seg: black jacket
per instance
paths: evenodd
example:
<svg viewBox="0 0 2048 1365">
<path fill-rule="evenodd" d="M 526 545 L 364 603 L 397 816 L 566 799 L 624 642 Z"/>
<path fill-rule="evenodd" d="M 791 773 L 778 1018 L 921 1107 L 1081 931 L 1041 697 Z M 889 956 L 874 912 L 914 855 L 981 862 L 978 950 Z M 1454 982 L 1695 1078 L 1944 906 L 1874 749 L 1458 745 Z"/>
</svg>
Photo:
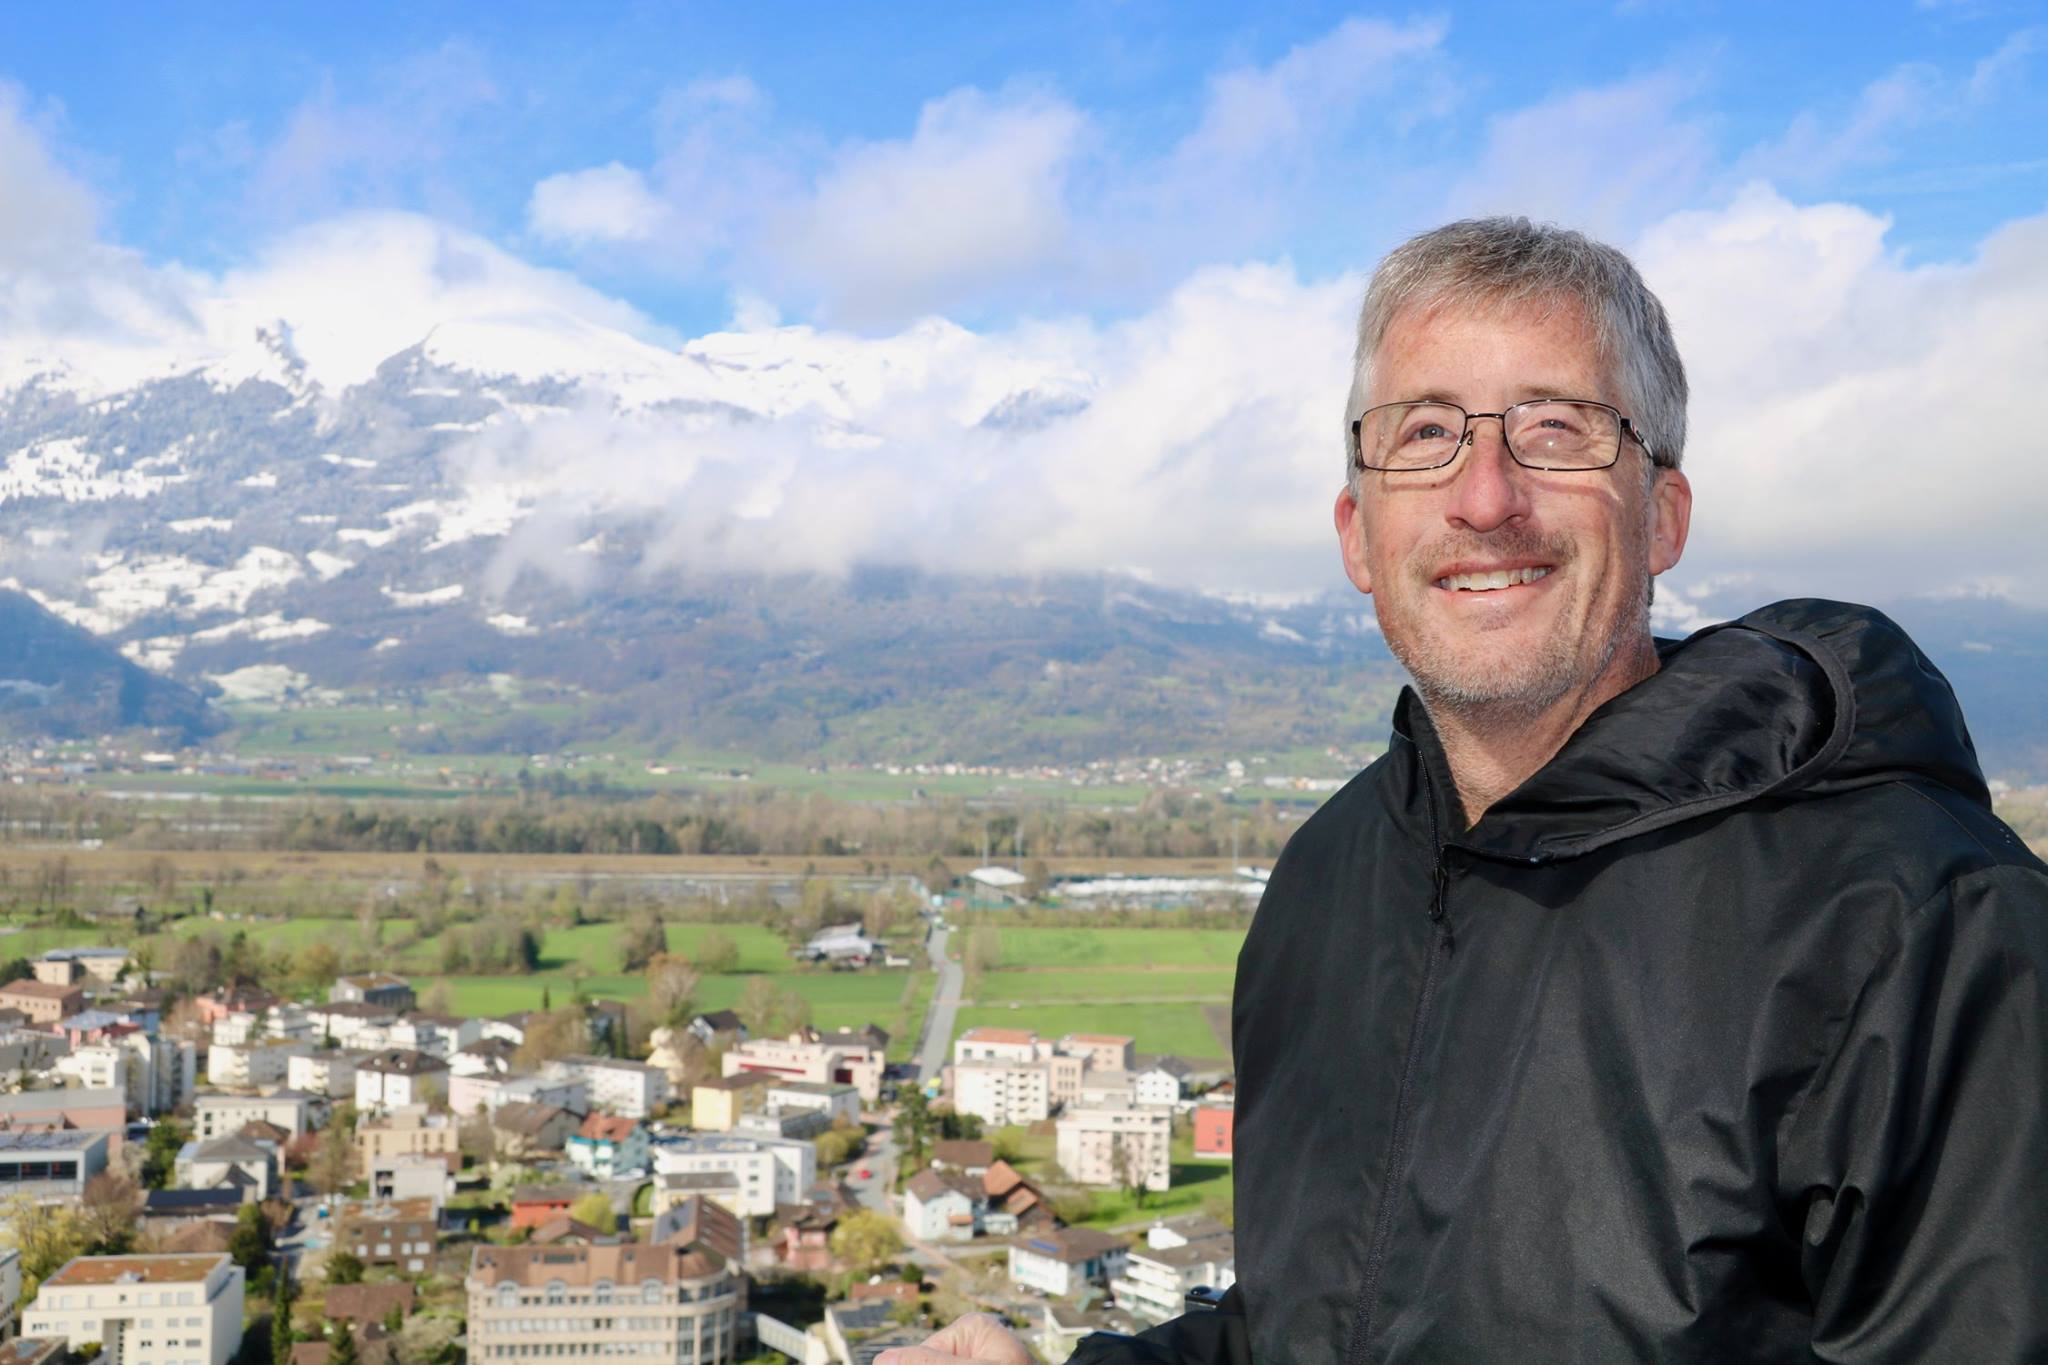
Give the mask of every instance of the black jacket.
<svg viewBox="0 0 2048 1365">
<path fill-rule="evenodd" d="M 1784 602 L 1663 649 L 1662 671 L 1598 709 L 1544 768 L 1466 830 L 1439 746 L 1413 694 L 1403 694 L 1389 751 L 1307 821 L 1280 858 L 1239 961 L 1235 1000 L 1238 1287 L 1221 1314 L 1182 1319 L 1133 1342 L 1091 1338 L 1076 1361 L 1862 1361 L 2048 1360 L 2048 871 L 1996 817 L 1950 688 L 1894 623 L 1868 608 Z"/>
</svg>

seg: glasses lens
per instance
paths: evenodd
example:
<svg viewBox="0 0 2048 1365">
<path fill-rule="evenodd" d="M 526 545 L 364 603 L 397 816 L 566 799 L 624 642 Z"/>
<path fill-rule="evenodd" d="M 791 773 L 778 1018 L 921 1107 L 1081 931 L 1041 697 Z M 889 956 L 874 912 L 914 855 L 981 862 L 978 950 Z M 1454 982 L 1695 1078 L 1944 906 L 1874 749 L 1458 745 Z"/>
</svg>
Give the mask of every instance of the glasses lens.
<svg viewBox="0 0 2048 1365">
<path fill-rule="evenodd" d="M 1455 406 L 1436 403 L 1407 403 L 1382 406 L 1368 411 L 1362 419 L 1359 436 L 1362 462 L 1369 468 L 1384 470 L 1423 469 L 1445 465 L 1454 458 L 1464 431 L 1465 413 Z"/>
<path fill-rule="evenodd" d="M 1612 410 L 1597 404 L 1563 401 L 1541 401 L 1517 405 L 1508 412 L 1506 436 L 1517 461 L 1531 467 L 1549 469 L 1589 469 L 1607 467 L 1619 457 L 1620 420 Z"/>
</svg>

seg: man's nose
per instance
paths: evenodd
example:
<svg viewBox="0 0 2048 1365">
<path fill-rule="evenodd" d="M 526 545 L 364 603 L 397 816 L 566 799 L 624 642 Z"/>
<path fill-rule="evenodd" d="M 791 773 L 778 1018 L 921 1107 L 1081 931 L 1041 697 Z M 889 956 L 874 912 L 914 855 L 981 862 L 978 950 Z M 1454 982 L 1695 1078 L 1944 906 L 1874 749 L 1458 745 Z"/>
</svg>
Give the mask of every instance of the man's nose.
<svg viewBox="0 0 2048 1365">
<path fill-rule="evenodd" d="M 1506 445 L 1504 426 L 1497 416 L 1472 417 L 1464 435 L 1465 448 L 1456 467 L 1446 519 L 1481 533 L 1526 517 L 1530 509 L 1525 469 L 1515 462 Z"/>
</svg>

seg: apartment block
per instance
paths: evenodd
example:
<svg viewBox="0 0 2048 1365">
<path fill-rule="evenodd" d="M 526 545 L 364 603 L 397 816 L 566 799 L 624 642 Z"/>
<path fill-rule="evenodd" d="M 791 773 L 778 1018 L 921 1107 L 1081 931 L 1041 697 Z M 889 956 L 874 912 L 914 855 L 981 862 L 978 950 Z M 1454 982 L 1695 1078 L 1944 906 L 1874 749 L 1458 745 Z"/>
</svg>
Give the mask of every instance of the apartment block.
<svg viewBox="0 0 2048 1365">
<path fill-rule="evenodd" d="M 1146 1245 L 1131 1249 L 1121 1275 L 1109 1282 L 1116 1305 L 1148 1324 L 1162 1323 L 1186 1311 L 1185 1295 L 1198 1286 L 1223 1291 L 1235 1283 L 1234 1236 L 1226 1226 L 1212 1219 L 1199 1216 L 1156 1225 L 1148 1231 Z"/>
<path fill-rule="evenodd" d="M 1135 1039 L 1129 1036 L 1088 1034 L 1077 1033 L 1063 1036 L 1059 1041 L 1057 1050 L 1065 1054 L 1081 1057 L 1089 1068 L 1104 1071 L 1129 1071 L 1135 1068 Z"/>
<path fill-rule="evenodd" d="M 38 980 L 19 980 L 0 987 L 0 1008 L 20 1011 L 32 1025 L 50 1025 L 83 1009 L 85 1000 L 84 991 L 74 986 L 55 984 Z"/>
<path fill-rule="evenodd" d="M 1056 1123 L 1056 1160 L 1072 1180 L 1082 1184 L 1119 1186 L 1137 1184 L 1157 1192 L 1170 1188 L 1171 1113 L 1163 1109 L 1130 1105 L 1076 1106 L 1070 1107 Z"/>
<path fill-rule="evenodd" d="M 87 1181 L 108 1167 L 109 1133 L 89 1131 L 0 1131 L 0 1199 L 23 1194 L 45 1203 L 80 1199 Z"/>
<path fill-rule="evenodd" d="M 127 949 L 114 947 L 81 947 L 49 950 L 31 964 L 36 981 L 62 986 L 115 983 L 128 966 L 131 957 Z"/>
<path fill-rule="evenodd" d="M 740 1280 L 720 1253 L 701 1243 L 528 1247 L 479 1246 L 473 1253 L 467 1280 L 469 1360 L 475 1365 L 500 1365 L 545 1359 L 598 1361 L 628 1358 L 644 1365 L 717 1365 L 735 1359 L 743 1300 Z"/>
<path fill-rule="evenodd" d="M 665 1106 L 671 1097 L 668 1075 L 659 1068 L 635 1062 L 592 1056 L 574 1056 L 549 1063 L 543 1074 L 547 1079 L 582 1081 L 586 1087 L 588 1108 L 630 1118 L 646 1119 Z"/>
<path fill-rule="evenodd" d="M 343 1213 L 336 1230 L 336 1246 L 351 1252 L 366 1264 L 390 1266 L 410 1274 L 424 1273 L 430 1268 L 439 1239 L 438 1202 L 431 1199 L 415 1198 L 349 1206 Z"/>
<path fill-rule="evenodd" d="M 110 1360 L 126 1365 L 226 1365 L 242 1344 L 244 1273 L 226 1254 L 102 1256 L 74 1258 L 44 1282 L 36 1300 L 22 1318 L 24 1336 L 63 1339 L 73 1348 L 100 1342 Z"/>
<path fill-rule="evenodd" d="M 279 1090 L 267 1095 L 247 1096 L 209 1094 L 200 1096 L 194 1107 L 195 1135 L 203 1140 L 235 1134 L 250 1121 L 261 1121 L 284 1129 L 293 1137 L 297 1137 L 321 1125 L 325 1120 L 326 1106 L 314 1096 L 291 1090 Z"/>
<path fill-rule="evenodd" d="M 356 1064 L 369 1054 L 358 1050 L 337 1048 L 294 1055 L 287 1060 L 286 1084 L 292 1089 L 332 1099 L 354 1099 Z"/>
<path fill-rule="evenodd" d="M 737 1184 L 733 1211 L 744 1216 L 771 1216 L 778 1204 L 799 1204 L 816 1178 L 816 1148 L 810 1141 L 708 1134 L 694 1134 L 677 1142 L 665 1144 L 655 1149 L 655 1171 L 661 1175 L 704 1175 L 722 1172 L 732 1174 Z"/>
<path fill-rule="evenodd" d="M 208 1051 L 207 1080 L 214 1086 L 238 1089 L 254 1089 L 287 1084 L 291 1058 L 311 1054 L 314 1044 L 305 1040 L 281 1039 L 263 1037 L 240 1042 L 214 1041 Z"/>
<path fill-rule="evenodd" d="M 449 1083 L 449 1067 L 445 1061 L 415 1050 L 391 1048 L 372 1053 L 358 1062 L 355 1073 L 355 1103 L 359 1110 L 393 1109 L 424 1104 L 433 1098 L 447 1098 Z"/>
<path fill-rule="evenodd" d="M 720 1065 L 726 1077 L 745 1072 L 763 1072 L 783 1080 L 853 1085 L 864 1103 L 873 1104 L 879 1100 L 888 1037 L 872 1026 L 862 1031 L 825 1033 L 810 1029 L 783 1039 L 755 1039 L 738 1042 L 727 1050 Z"/>
<path fill-rule="evenodd" d="M 451 1115 L 432 1113 L 421 1105 L 407 1105 L 358 1123 L 356 1139 L 364 1170 L 368 1170 L 382 1160 L 401 1155 L 423 1155 L 441 1158 L 452 1167 L 459 1162 L 459 1135 L 456 1122 Z"/>
</svg>

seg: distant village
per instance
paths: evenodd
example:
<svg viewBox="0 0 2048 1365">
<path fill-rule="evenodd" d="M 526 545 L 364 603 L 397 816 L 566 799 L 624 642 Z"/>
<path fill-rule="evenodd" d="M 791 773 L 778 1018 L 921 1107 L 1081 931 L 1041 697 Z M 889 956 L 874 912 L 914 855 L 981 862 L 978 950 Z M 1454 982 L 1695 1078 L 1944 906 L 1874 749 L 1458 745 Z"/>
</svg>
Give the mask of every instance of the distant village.
<svg viewBox="0 0 2048 1365">
<path fill-rule="evenodd" d="M 681 1365 L 784 1359 L 852 1365 L 931 1330 L 934 1300 L 1003 1314 L 1053 1361 L 1092 1329 L 1140 1330 L 1235 1280 L 1231 1229 L 1203 1211 L 1151 1218 L 1145 1204 L 1173 1188 L 1175 1143 L 1210 1161 L 1231 1155 L 1232 1078 L 1215 1062 L 1137 1054 L 1131 1037 L 976 1026 L 959 1035 L 941 1067 L 888 1062 L 889 1036 L 877 1026 L 756 1038 L 733 1011 L 698 1012 L 629 1047 L 623 1007 L 594 999 L 554 1012 L 471 1018 L 421 1010 L 410 982 L 386 971 L 341 975 L 320 1000 L 285 999 L 254 980 L 175 999 L 122 947 L 46 951 L 0 990 L 0 1319 L 7 1365 L 105 1361 L 109 1365 L 430 1365 L 624 1357 Z M 854 926 L 824 930 L 798 951 L 818 962 L 866 962 L 888 952 Z M 1069 1225 L 1077 1193 L 1093 1189 L 1129 1201 L 1127 1226 Z M 976 886 L 993 899 L 1015 891 L 992 867 Z M 919 1051 L 944 1058 L 943 1035 Z"/>
</svg>

